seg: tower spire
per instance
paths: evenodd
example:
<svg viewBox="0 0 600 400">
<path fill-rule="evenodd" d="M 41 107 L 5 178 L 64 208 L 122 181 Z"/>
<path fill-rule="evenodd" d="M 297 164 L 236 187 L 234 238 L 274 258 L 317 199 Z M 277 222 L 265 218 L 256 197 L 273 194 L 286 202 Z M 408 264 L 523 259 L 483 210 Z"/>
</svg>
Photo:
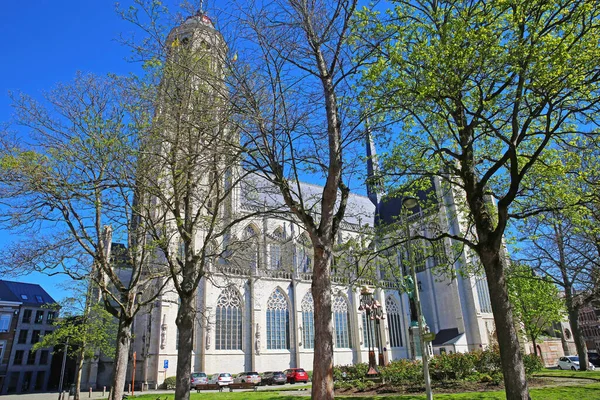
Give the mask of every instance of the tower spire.
<svg viewBox="0 0 600 400">
<path fill-rule="evenodd" d="M 367 192 L 370 200 L 377 208 L 381 197 L 381 190 L 380 185 L 376 183 L 379 178 L 379 168 L 375 146 L 372 137 L 371 129 L 367 120 L 366 127 L 366 143 L 367 165 Z"/>
</svg>

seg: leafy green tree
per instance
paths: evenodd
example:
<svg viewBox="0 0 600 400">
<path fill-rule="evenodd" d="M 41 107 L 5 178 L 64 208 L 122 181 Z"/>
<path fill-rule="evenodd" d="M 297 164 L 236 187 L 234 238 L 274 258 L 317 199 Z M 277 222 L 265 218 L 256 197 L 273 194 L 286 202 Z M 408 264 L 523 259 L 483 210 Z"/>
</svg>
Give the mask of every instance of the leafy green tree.
<svg viewBox="0 0 600 400">
<path fill-rule="evenodd" d="M 32 346 L 33 351 L 48 347 L 54 347 L 64 352 L 64 346 L 67 346 L 67 354 L 77 357 L 76 384 L 75 400 L 79 400 L 80 396 L 81 377 L 84 360 L 99 354 L 112 358 L 114 358 L 118 324 L 116 319 L 99 302 L 83 310 L 83 314 L 66 316 L 55 321 L 56 328 L 52 333 L 44 335 L 41 341 Z"/>
<path fill-rule="evenodd" d="M 417 1 L 394 1 L 394 7 L 384 14 L 364 9 L 357 25 L 358 43 L 369 51 L 379 49 L 379 55 L 365 72 L 364 93 L 362 99 L 382 111 L 384 122 L 393 123 L 402 132 L 390 146 L 384 172 L 398 187 L 407 181 L 437 177 L 451 190 L 461 194 L 464 200 L 455 205 L 468 229 L 460 234 L 440 233 L 439 238 L 448 237 L 464 243 L 476 252 L 484 268 L 490 292 L 508 399 L 528 399 L 529 393 L 506 281 L 507 258 L 504 251 L 504 235 L 511 221 L 538 213 L 547 206 L 528 201 L 540 190 L 554 182 L 551 170 L 538 181 L 529 181 L 528 177 L 535 168 L 543 169 L 546 151 L 594 130 L 600 100 L 598 60 L 600 53 L 600 9 L 587 1 L 498 0 L 467 2 Z"/>
<path fill-rule="evenodd" d="M 534 349 L 534 354 L 538 356 L 537 346 L 538 340 L 543 333 L 552 323 L 561 321 L 564 317 L 566 312 L 564 301 L 557 286 L 549 278 L 536 276 L 533 269 L 524 265 L 515 264 L 511 268 L 507 280 L 510 300 L 514 308 L 514 314 L 516 319 L 521 322 L 523 330 L 528 339 L 532 342 Z"/>
</svg>

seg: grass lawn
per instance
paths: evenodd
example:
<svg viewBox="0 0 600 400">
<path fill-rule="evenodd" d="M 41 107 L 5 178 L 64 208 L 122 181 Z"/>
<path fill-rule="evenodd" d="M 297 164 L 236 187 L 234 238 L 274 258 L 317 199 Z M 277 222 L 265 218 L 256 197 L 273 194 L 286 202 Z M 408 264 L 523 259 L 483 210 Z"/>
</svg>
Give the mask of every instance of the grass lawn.
<svg viewBox="0 0 600 400">
<path fill-rule="evenodd" d="M 532 400 L 592 400 L 596 399 L 600 400 L 600 383 L 578 386 L 568 386 L 531 389 Z M 297 400 L 303 398 L 298 396 L 287 395 L 285 391 L 261 391 L 257 392 L 235 392 L 231 393 L 227 392 L 217 393 L 213 392 L 209 393 L 191 393 L 191 400 L 206 400 L 210 399 L 229 400 L 269 400 L 273 399 L 292 400 Z M 447 400 L 503 400 L 506 398 L 503 391 L 495 392 L 473 392 L 457 394 L 434 394 L 434 399 Z M 388 395 L 384 396 L 376 396 L 362 397 L 336 396 L 337 399 L 372 400 L 418 400 L 425 399 L 425 395 L 411 396 L 413 395 L 391 396 Z M 175 397 L 172 395 L 155 395 L 135 396 L 135 399 L 154 400 L 171 400 Z M 307 390 L 305 399 L 311 393 Z"/>
</svg>

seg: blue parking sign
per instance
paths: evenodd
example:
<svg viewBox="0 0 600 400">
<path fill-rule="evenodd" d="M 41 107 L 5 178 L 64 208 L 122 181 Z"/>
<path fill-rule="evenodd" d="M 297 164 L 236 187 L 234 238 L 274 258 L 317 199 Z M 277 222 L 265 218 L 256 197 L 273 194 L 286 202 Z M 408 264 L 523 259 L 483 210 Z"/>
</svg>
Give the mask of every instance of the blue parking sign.
<svg viewBox="0 0 600 400">
<path fill-rule="evenodd" d="M 168 369 L 168 360 L 164 360 L 164 369 Z"/>
</svg>

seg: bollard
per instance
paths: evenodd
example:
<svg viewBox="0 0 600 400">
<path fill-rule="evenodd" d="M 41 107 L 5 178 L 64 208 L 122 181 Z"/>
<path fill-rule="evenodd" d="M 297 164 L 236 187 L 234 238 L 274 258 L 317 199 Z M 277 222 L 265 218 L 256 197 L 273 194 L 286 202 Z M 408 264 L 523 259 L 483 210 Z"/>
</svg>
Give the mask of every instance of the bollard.
<svg viewBox="0 0 600 400">
<path fill-rule="evenodd" d="M 102 396 L 104 397 L 106 393 L 106 386 L 103 386 Z"/>
<path fill-rule="evenodd" d="M 132 392 L 131 391 L 131 384 L 129 384 L 128 387 L 128 393 Z"/>
<path fill-rule="evenodd" d="M 89 398 L 93 397 L 92 396 L 92 387 L 90 387 L 89 390 Z"/>
</svg>

